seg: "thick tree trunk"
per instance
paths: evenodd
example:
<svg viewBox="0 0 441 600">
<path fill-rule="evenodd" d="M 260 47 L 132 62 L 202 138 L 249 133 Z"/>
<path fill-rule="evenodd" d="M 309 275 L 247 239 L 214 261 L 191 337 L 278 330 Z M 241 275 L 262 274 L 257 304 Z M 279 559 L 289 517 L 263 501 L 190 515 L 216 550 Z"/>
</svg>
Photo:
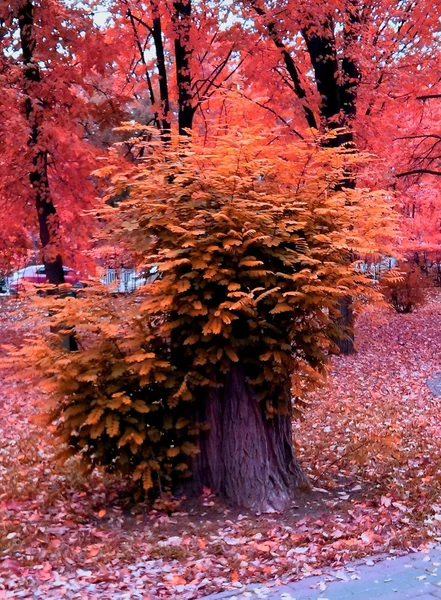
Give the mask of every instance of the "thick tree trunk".
<svg viewBox="0 0 441 600">
<path fill-rule="evenodd" d="M 252 388 L 246 381 L 243 369 L 236 367 L 228 374 L 224 387 L 211 390 L 206 401 L 204 417 L 210 425 L 210 429 L 202 434 L 200 442 L 200 453 L 196 458 L 192 467 L 193 479 L 196 489 L 205 485 L 234 505 L 262 512 L 281 511 L 289 506 L 295 489 L 310 487 L 307 479 L 294 455 L 292 440 L 292 426 L 291 415 L 277 415 L 270 419 L 265 419 L 260 404 L 255 395 Z"/>
<path fill-rule="evenodd" d="M 41 76 L 39 64 L 33 60 L 36 43 L 34 33 L 34 6 L 32 0 L 23 0 L 20 5 L 18 12 L 18 19 L 20 34 L 20 40 L 23 57 L 23 89 L 25 96 L 25 112 L 30 130 L 28 144 L 31 155 L 31 167 L 29 173 L 29 180 L 34 194 L 39 226 L 40 238 L 43 250 L 43 261 L 45 265 L 48 282 L 56 285 L 64 283 L 64 274 L 61 256 L 58 251 L 59 235 L 59 222 L 50 192 L 48 173 L 48 150 L 42 146 L 43 103 L 39 93 L 39 87 L 41 83 Z"/>
</svg>

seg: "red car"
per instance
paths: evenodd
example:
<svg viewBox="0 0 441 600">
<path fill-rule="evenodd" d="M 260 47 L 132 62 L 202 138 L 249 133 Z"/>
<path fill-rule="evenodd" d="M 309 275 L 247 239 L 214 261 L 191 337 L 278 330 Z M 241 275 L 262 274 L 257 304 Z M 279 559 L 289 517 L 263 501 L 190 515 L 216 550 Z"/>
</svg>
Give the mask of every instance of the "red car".
<svg viewBox="0 0 441 600">
<path fill-rule="evenodd" d="M 44 265 L 33 265 L 17 271 L 9 278 L 8 287 L 9 292 L 11 295 L 15 295 L 20 291 L 24 291 L 26 287 L 26 284 L 43 284 L 48 283 Z M 72 269 L 66 266 L 63 267 L 64 272 L 65 282 L 75 287 L 84 287 L 80 281 L 77 273 Z"/>
</svg>

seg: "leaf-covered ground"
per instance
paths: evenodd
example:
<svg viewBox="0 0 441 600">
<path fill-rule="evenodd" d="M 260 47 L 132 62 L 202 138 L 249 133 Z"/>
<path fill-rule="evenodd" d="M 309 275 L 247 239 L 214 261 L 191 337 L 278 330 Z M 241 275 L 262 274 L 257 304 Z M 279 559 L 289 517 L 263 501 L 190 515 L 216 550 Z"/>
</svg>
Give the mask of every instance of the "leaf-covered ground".
<svg viewBox="0 0 441 600">
<path fill-rule="evenodd" d="M 284 581 L 321 573 L 326 566 L 342 567 L 348 560 L 382 552 L 396 552 L 441 541 L 441 501 L 439 497 L 441 473 L 441 401 L 433 396 L 425 383 L 429 377 L 441 371 L 441 299 L 434 299 L 418 312 L 410 315 L 397 315 L 384 309 L 369 309 L 359 318 L 357 331 L 358 355 L 334 359 L 327 385 L 312 397 L 306 421 L 295 424 L 298 452 L 315 486 L 312 494 L 300 497 L 286 515 L 248 515 L 226 509 L 207 493 L 200 504 L 182 505 L 171 515 L 128 505 L 120 482 L 100 476 L 86 477 L 79 473 L 75 461 L 62 466 L 54 462 L 55 448 L 48 433 L 32 422 L 39 390 L 22 387 L 2 374 L 0 406 L 0 598 L 156 599 L 180 597 L 184 600 L 253 582 Z M 1 342 L 20 340 L 21 332 L 32 327 L 25 306 L 0 298 Z"/>
</svg>

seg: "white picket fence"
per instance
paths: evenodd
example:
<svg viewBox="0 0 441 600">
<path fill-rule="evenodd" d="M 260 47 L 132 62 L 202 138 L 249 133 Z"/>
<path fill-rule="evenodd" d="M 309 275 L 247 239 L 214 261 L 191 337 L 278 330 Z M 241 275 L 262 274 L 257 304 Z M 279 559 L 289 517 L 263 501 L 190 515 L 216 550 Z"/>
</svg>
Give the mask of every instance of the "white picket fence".
<svg viewBox="0 0 441 600">
<path fill-rule="evenodd" d="M 359 267 L 361 272 L 370 276 L 374 282 L 378 283 L 384 274 L 389 270 L 393 268 L 397 267 L 397 260 L 392 257 L 383 257 L 380 262 L 374 263 L 360 262 Z"/>
<path fill-rule="evenodd" d="M 123 268 L 119 269 L 107 268 L 104 276 L 100 279 L 101 283 L 113 288 L 117 291 L 123 293 L 127 293 L 136 289 L 136 271 L 133 269 L 127 269 Z"/>
<path fill-rule="evenodd" d="M 147 275 L 138 273 L 133 269 L 123 268 L 117 269 L 107 268 L 104 275 L 100 279 L 101 283 L 109 286 L 119 293 L 128 293 L 137 289 L 144 284 L 153 282 L 158 277 L 158 272 L 157 267 L 154 266 L 149 270 Z"/>
</svg>

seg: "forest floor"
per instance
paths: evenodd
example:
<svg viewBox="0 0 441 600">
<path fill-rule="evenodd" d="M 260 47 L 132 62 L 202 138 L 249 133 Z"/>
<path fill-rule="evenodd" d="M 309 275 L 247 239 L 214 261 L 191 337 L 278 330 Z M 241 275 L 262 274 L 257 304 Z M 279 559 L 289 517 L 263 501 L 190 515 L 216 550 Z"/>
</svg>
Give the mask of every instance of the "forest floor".
<svg viewBox="0 0 441 600">
<path fill-rule="evenodd" d="M 441 541 L 441 401 L 430 392 L 426 381 L 441 372 L 441 299 L 438 295 L 413 315 L 398 315 L 386 309 L 369 308 L 357 319 L 357 355 L 333 359 L 327 384 L 311 397 L 305 421 L 295 423 L 296 450 L 315 487 L 311 494 L 300 497 L 284 515 L 253 515 L 227 509 L 208 493 L 199 504 L 181 505 L 172 515 L 150 510 L 144 505 L 129 506 L 119 481 L 98 474 L 86 477 L 79 473 L 75 459 L 61 466 L 53 459 L 57 450 L 50 433 L 31 421 L 40 392 L 33 387 L 25 387 L 1 374 L 0 407 L 0 598 L 146 599 L 178 598 L 191 599 L 252 583 L 283 582 L 323 573 L 326 567 L 343 570 L 347 561 L 382 553 L 395 554 L 414 549 L 423 550 Z M 25 303 L 0 297 L 0 342 L 20 341 L 23 332 L 32 328 Z"/>
</svg>

